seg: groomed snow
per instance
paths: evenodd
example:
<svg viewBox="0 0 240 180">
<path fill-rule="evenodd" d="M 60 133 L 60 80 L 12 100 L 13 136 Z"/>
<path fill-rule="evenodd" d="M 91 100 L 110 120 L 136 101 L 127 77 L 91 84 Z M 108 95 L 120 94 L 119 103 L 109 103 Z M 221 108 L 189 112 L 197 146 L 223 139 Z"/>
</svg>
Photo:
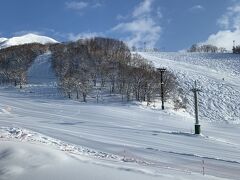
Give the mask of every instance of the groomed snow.
<svg viewBox="0 0 240 180">
<path fill-rule="evenodd" d="M 27 94 L 31 93 L 32 96 L 42 96 L 50 98 L 54 98 L 59 97 L 59 95 L 57 85 L 57 78 L 55 74 L 52 69 L 51 60 L 51 52 L 47 52 L 37 57 L 32 65 L 28 70 L 27 75 L 27 80 L 28 84 L 25 86 L 24 90 Z"/>
<path fill-rule="evenodd" d="M 159 52 L 161 53 L 153 52 L 142 52 L 141 55 L 150 61 L 153 62 L 156 67 L 165 67 L 171 70 L 177 77 L 184 94 L 189 101 L 188 110 L 193 116 L 194 109 L 193 108 L 193 94 L 191 91 L 195 80 L 197 80 L 198 85 L 201 90 L 199 102 L 200 106 L 200 118 L 207 121 L 212 121 L 216 123 L 223 123 L 240 124 L 240 76 L 240 59 L 238 54 L 216 53 L 169 53 Z"/>
<path fill-rule="evenodd" d="M 49 137 L 23 129 L 15 128 L 0 128 L 0 135 L 0 176 L 1 180 L 10 179 L 25 180 L 36 179 L 34 180 L 51 179 L 69 179 L 73 180 L 82 179 L 100 179 L 105 180 L 120 179 L 128 178 L 149 179 L 153 180 L 158 178 L 143 171 L 142 172 L 130 167 L 126 167 L 121 169 L 117 166 L 113 167 L 109 164 L 99 162 L 96 160 L 93 161 L 86 156 L 81 156 L 78 154 L 86 154 L 91 155 L 92 151 L 82 148 L 80 149 Z"/>
<path fill-rule="evenodd" d="M 159 177 L 147 175 L 143 173 L 136 173 L 134 169 L 133 170 L 129 169 L 125 170 L 124 169 L 116 168 L 105 165 L 99 165 L 95 163 L 88 160 L 83 160 L 76 156 L 71 156 L 66 153 L 56 150 L 47 146 L 39 145 L 29 143 L 21 142 L 5 141 L 1 143 L 0 151 L 1 157 L 0 166 L 0 174 L 1 180 L 37 180 L 48 179 L 69 180 L 67 179 L 76 180 L 82 179 L 87 180 L 92 180 L 96 179 L 101 180 L 113 180 L 132 179 L 147 180 L 145 179 L 154 180 L 159 179 Z"/>
<path fill-rule="evenodd" d="M 201 119 L 202 135 L 198 136 L 193 134 L 194 121 L 193 117 L 183 110 L 177 111 L 172 110 L 172 105 L 168 103 L 165 112 L 159 109 L 159 102 L 149 108 L 144 104 L 124 104 L 111 102 L 102 104 L 90 103 L 81 103 L 77 101 L 69 100 L 57 96 L 53 98 L 46 97 L 42 93 L 39 97 L 28 91 L 29 85 L 23 90 L 1 87 L 0 92 L 0 143 L 0 179 L 22 179 L 26 180 L 51 177 L 50 179 L 78 179 L 82 177 L 86 180 L 99 179 L 97 180 L 140 179 L 148 180 L 155 179 L 200 179 L 239 179 L 240 171 L 240 159 L 239 124 L 210 122 Z M 37 58 L 29 71 L 29 75 L 34 78 L 36 74 L 41 74 L 48 69 L 51 55 L 47 53 Z M 31 81 L 31 84 L 37 84 L 43 93 L 47 87 L 42 85 L 45 81 Z M 203 165 L 205 169 L 205 175 L 203 175 Z M 190 73 L 192 66 L 188 66 Z M 207 70 L 205 73 L 211 75 Z M 170 62 L 174 64 L 175 60 Z"/>
<path fill-rule="evenodd" d="M 154 180 L 166 179 L 173 180 L 177 179 L 182 180 L 195 178 L 196 180 L 209 179 L 213 180 L 218 179 L 225 179 L 223 178 L 218 178 L 207 175 L 202 175 L 198 173 L 193 173 L 189 171 L 180 171 L 177 169 L 172 169 L 169 167 L 158 167 L 163 170 L 161 173 L 157 174 L 153 171 L 147 169 L 150 164 L 144 163 L 140 166 L 133 159 L 126 156 L 121 157 L 119 156 L 104 156 L 104 154 L 100 152 L 96 152 L 93 154 L 94 151 L 89 149 L 77 147 L 35 132 L 29 131 L 25 129 L 15 128 L 8 128 L 4 127 L 0 129 L 0 178 L 3 180 L 29 180 L 33 179 L 37 180 L 48 179 L 57 179 L 64 180 L 68 179 L 75 180 L 79 179 L 91 180 L 95 179 L 102 180 L 120 180 L 125 179 Z"/>
</svg>

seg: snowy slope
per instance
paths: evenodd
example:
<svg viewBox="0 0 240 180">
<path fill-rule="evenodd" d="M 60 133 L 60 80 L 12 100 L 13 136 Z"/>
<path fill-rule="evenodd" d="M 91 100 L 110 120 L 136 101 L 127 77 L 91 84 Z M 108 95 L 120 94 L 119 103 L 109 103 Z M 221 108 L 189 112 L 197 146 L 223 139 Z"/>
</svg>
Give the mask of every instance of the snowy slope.
<svg viewBox="0 0 240 180">
<path fill-rule="evenodd" d="M 194 122 L 194 118 L 185 112 L 176 112 L 168 108 L 164 111 L 147 107 L 143 105 L 110 103 L 106 104 L 80 103 L 76 101 L 66 100 L 60 97 L 50 98 L 43 96 L 46 88 L 43 84 L 54 77 L 49 66 L 51 54 L 47 53 L 36 58 L 28 73 L 30 85 L 26 87 L 24 93 L 15 89 L 0 87 L 0 126 L 8 128 L 0 128 L 0 179 L 32 179 L 32 176 L 44 179 L 49 175 L 52 179 L 74 179 L 83 176 L 85 180 L 97 179 L 102 180 L 142 179 L 146 180 L 157 179 L 181 179 L 185 180 L 198 179 L 239 179 L 240 171 L 240 151 L 239 134 L 240 128 L 239 124 L 218 124 L 201 121 L 203 135 L 197 136 L 192 134 Z M 28 88 L 36 85 L 40 90 L 33 93 L 27 93 Z M 203 159 L 204 161 L 205 175 L 203 175 Z M 58 173 L 48 174 L 54 171 Z M 184 65 L 180 64 L 183 70 Z M 44 73 L 49 74 L 43 77 Z M 39 163 L 37 167 L 35 162 Z M 209 72 L 205 71 L 207 73 L 212 76 Z"/>
<path fill-rule="evenodd" d="M 206 167 L 206 174 L 219 177 L 228 177 L 228 179 L 237 179 L 240 168 L 240 147 L 238 134 L 239 128 L 230 126 L 218 127 L 212 127 L 207 124 L 203 124 L 203 132 L 204 136 L 195 136 L 190 133 L 193 126 L 193 120 L 189 117 L 174 114 L 169 111 L 165 112 L 142 109 L 136 106 L 123 106 L 84 104 L 80 104 L 76 102 L 61 100 L 50 100 L 39 98 L 30 98 L 12 93 L 6 90 L 0 92 L 1 98 L 0 107 L 2 108 L 2 112 L 0 116 L 0 126 L 17 127 L 22 127 L 34 130 L 68 143 L 72 144 L 76 147 L 87 147 L 97 152 L 104 152 L 101 161 L 108 163 L 119 169 L 130 169 L 124 166 L 129 166 L 136 169 L 141 172 L 147 172 L 152 175 L 157 176 L 159 180 L 162 175 L 168 175 L 172 178 L 176 176 L 183 179 L 193 179 L 196 174 L 201 175 L 201 162 L 205 159 Z M 105 156 L 106 153 L 118 157 L 115 161 L 109 161 L 109 156 Z M 94 158 L 90 162 L 96 162 L 94 152 L 90 157 Z M 126 158 L 126 162 L 123 161 L 124 155 Z"/>
<path fill-rule="evenodd" d="M 37 57 L 32 65 L 29 69 L 27 74 L 28 84 L 46 84 L 48 85 L 52 83 L 56 83 L 56 77 L 51 66 L 51 52 L 48 52 L 44 54 Z"/>
<path fill-rule="evenodd" d="M 0 131 L 1 144 L 0 149 L 0 179 L 3 180 L 7 179 L 10 180 L 29 180 L 33 179 L 37 180 L 48 179 L 66 179 L 76 180 L 80 179 L 89 180 L 93 179 L 108 180 L 112 180 L 116 175 L 115 179 L 136 178 L 143 180 L 147 179 L 152 180 L 157 180 L 158 177 L 149 175 L 144 172 L 136 173 L 134 168 L 128 167 L 128 170 L 120 169 L 112 167 L 109 164 L 99 165 L 100 162 L 92 161 L 86 156 L 84 157 L 79 155 L 86 154 L 90 154 L 93 152 L 87 149 L 79 148 L 75 147 L 49 137 L 36 133 L 22 129 L 10 128 L 2 128 Z M 93 169 L 95 173 L 92 173 Z"/>
<path fill-rule="evenodd" d="M 51 97 L 58 97 L 57 82 L 57 78 L 54 72 L 53 71 L 51 64 L 51 52 L 44 53 L 46 54 L 41 55 L 36 58 L 31 66 L 28 70 L 27 75 L 27 84 L 24 89 L 23 91 L 27 92 L 28 93 L 30 92 L 32 96 L 42 96 L 50 98 Z"/>
<path fill-rule="evenodd" d="M 219 54 L 197 53 L 165 53 L 143 52 L 145 53 L 140 53 L 142 56 L 154 63 L 156 67 L 166 67 L 175 73 L 186 96 L 189 101 L 188 111 L 193 115 L 193 95 L 190 90 L 193 86 L 195 79 L 197 81 L 202 90 L 200 94 L 200 117 L 206 121 L 223 122 L 236 124 L 240 124 L 240 59 L 239 55 L 231 54 Z"/>
<path fill-rule="evenodd" d="M 5 39 L 4 41 L 0 42 L 0 49 L 3 48 L 9 47 L 12 46 L 25 44 L 34 43 L 46 44 L 49 43 L 57 43 L 57 41 L 51 38 L 44 36 L 37 35 L 33 34 L 29 33 L 31 34 L 27 34 L 22 36 L 9 38 L 10 39 Z"/>
<path fill-rule="evenodd" d="M 172 180 L 184 180 L 193 178 L 197 180 L 207 179 L 216 180 L 225 179 L 223 178 L 217 178 L 213 176 L 207 175 L 204 176 L 198 173 L 184 172 L 166 167 L 165 170 L 162 166 L 162 172 L 158 175 L 151 171 L 145 169 L 150 164 L 145 164 L 141 167 L 126 157 L 111 156 L 111 155 L 106 156 L 100 152 L 96 152 L 93 154 L 94 151 L 84 148 L 79 148 L 41 134 L 23 129 L 15 128 L 0 128 L 0 153 L 1 157 L 0 162 L 0 178 L 4 180 L 6 179 L 11 180 L 18 179 L 16 180 L 47 179 L 62 179 L 66 180 L 69 179 L 73 180 L 78 179 L 91 180 L 95 179 L 102 180 L 119 180 L 126 179 L 133 180 L 131 179 L 148 180 L 163 180 L 167 179 Z M 90 158 L 92 154 L 96 157 L 94 159 Z"/>
<path fill-rule="evenodd" d="M 7 38 L 0 38 L 0 43 L 1 43 L 7 40 Z"/>
</svg>

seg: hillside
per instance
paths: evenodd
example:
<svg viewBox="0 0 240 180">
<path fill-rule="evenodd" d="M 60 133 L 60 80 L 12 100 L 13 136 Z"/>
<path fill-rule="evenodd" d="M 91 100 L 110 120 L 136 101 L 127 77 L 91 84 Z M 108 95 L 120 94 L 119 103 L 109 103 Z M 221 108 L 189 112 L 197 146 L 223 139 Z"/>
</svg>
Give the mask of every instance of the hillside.
<svg viewBox="0 0 240 180">
<path fill-rule="evenodd" d="M 240 180 L 240 0 L 90 0 L 0 0 L 0 155 L 0 180 Z"/>
<path fill-rule="evenodd" d="M 92 173 L 84 173 L 91 168 L 98 169 L 94 174 L 101 180 L 110 179 L 131 179 L 135 178 L 147 180 L 156 179 L 198 179 L 239 179 L 240 161 L 239 127 L 237 123 L 233 124 L 230 118 L 227 123 L 215 123 L 219 120 L 201 119 L 202 129 L 202 136 L 193 135 L 194 117 L 183 111 L 172 111 L 172 105 L 168 103 L 165 111 L 159 110 L 157 102 L 155 107 L 149 108 L 143 103 L 121 103 L 117 102 L 101 103 L 81 103 L 77 101 L 68 100 L 57 94 L 53 98 L 49 98 L 48 86 L 51 90 L 51 83 L 56 81 L 50 66 L 51 53 L 47 53 L 37 57 L 29 69 L 28 74 L 30 84 L 24 89 L 20 90 L 7 87 L 0 87 L 0 124 L 1 128 L 0 133 L 1 140 L 0 153 L 4 155 L 5 163 L 1 164 L 1 172 L 0 177 L 4 179 L 31 179 L 34 174 L 40 179 L 44 179 L 46 174 L 53 179 L 64 176 L 73 179 L 78 179 L 79 171 L 87 179 L 95 178 Z M 190 99 L 192 93 L 186 89 L 191 87 L 193 79 L 200 76 L 210 82 L 214 80 L 218 83 L 222 80 L 218 77 L 219 73 L 211 70 L 205 66 L 177 60 L 181 57 L 177 52 L 175 56 L 171 53 L 161 54 L 140 53 L 158 66 L 163 63 L 175 72 L 180 72 L 178 77 L 181 81 Z M 57 173 L 52 173 L 43 167 L 53 168 Z M 202 167 L 205 166 L 205 175 L 203 176 Z M 24 157 L 24 163 L 15 163 L 20 161 Z M 226 72 L 232 72 L 231 68 L 227 68 Z M 77 169 L 69 168 L 74 164 Z M 37 152 L 39 156 L 35 156 L 32 152 Z M 196 55 L 198 60 L 202 55 Z M 224 81 L 228 81 L 229 75 Z M 186 74 L 193 78 L 189 79 Z M 184 56 L 192 57 L 188 54 Z M 212 85 L 207 87 L 211 89 Z"/>
<path fill-rule="evenodd" d="M 27 93 L 31 93 L 33 97 L 34 96 L 39 96 L 51 98 L 54 97 L 58 97 L 57 82 L 57 78 L 53 70 L 51 63 L 51 52 L 46 52 L 36 58 L 30 68 L 28 69 L 27 74 L 27 79 L 28 83 L 23 90 Z"/>
<path fill-rule="evenodd" d="M 188 104 L 187 111 L 193 115 L 193 93 L 190 91 L 192 88 L 195 80 L 197 80 L 198 84 L 202 91 L 200 94 L 200 115 L 201 119 L 210 122 L 212 121 L 218 123 L 224 122 L 232 124 L 240 124 L 240 85 L 239 81 L 240 75 L 240 64 L 239 55 L 234 54 L 220 53 L 165 53 L 143 52 L 141 55 L 150 61 L 152 61 L 156 67 L 165 67 L 169 69 L 178 77 L 178 80 L 183 91 L 189 102 Z"/>
<path fill-rule="evenodd" d="M 0 43 L 1 43 L 7 40 L 7 38 L 0 38 Z"/>
</svg>

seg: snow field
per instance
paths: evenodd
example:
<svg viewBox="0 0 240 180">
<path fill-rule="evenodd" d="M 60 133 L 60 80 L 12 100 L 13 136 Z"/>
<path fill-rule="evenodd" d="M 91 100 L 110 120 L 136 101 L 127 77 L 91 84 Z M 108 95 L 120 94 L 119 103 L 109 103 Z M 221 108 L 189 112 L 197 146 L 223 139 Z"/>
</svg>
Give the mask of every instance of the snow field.
<svg viewBox="0 0 240 180">
<path fill-rule="evenodd" d="M 193 108 L 193 93 L 190 91 L 193 87 L 195 79 L 202 91 L 200 94 L 199 105 L 200 103 L 200 115 L 201 119 L 211 122 L 220 123 L 224 122 L 234 124 L 240 124 L 240 85 L 239 81 L 240 75 L 240 64 L 239 55 L 231 54 L 224 54 L 190 53 L 165 53 L 143 52 L 141 55 L 150 61 L 152 61 L 156 67 L 166 67 L 172 71 L 176 75 L 184 94 L 187 98 L 189 102 L 187 109 L 193 116 L 194 109 Z"/>
<path fill-rule="evenodd" d="M 146 180 L 159 179 L 239 179 L 240 163 L 239 123 L 231 117 L 218 122 L 217 117 L 224 117 L 221 112 L 227 112 L 230 108 L 238 116 L 234 103 L 235 101 L 229 101 L 229 108 L 216 112 L 206 111 L 208 117 L 201 115 L 202 135 L 198 136 L 193 134 L 194 121 L 193 117 L 183 110 L 176 112 L 171 109 L 171 104 L 167 104 L 166 110 L 162 111 L 158 109 L 159 105 L 156 101 L 156 107 L 148 107 L 144 104 L 123 104 L 111 102 L 107 103 L 81 103 L 77 101 L 64 99 L 57 94 L 53 95 L 56 91 L 50 91 L 46 90 L 52 85 L 46 84 L 54 81 L 54 75 L 49 68 L 51 55 L 47 53 L 37 58 L 28 73 L 31 84 L 23 91 L 9 88 L 0 88 L 0 138 L 0 179 L 20 179 L 29 180 L 33 178 L 46 179 L 79 179 L 79 175 L 87 180 L 92 179 L 106 180 L 111 179 L 142 179 Z M 186 92 L 191 97 L 187 90 L 191 87 L 193 79 L 201 77 L 211 84 L 208 89 L 211 94 L 208 98 L 212 98 L 214 83 L 216 83 L 216 90 L 221 79 L 216 72 L 211 70 L 207 67 L 167 59 L 163 59 L 151 54 L 141 54 L 158 65 L 169 66 L 177 72 Z M 229 75 L 232 79 L 224 80 L 229 87 L 223 94 L 235 94 L 238 90 L 238 86 L 231 85 L 237 80 Z M 214 106 L 218 107 L 222 100 L 212 99 Z M 202 171 L 203 161 L 204 159 L 205 176 Z M 44 77 L 40 74 L 49 74 Z M 234 96 L 234 100 L 238 98 Z"/>
</svg>

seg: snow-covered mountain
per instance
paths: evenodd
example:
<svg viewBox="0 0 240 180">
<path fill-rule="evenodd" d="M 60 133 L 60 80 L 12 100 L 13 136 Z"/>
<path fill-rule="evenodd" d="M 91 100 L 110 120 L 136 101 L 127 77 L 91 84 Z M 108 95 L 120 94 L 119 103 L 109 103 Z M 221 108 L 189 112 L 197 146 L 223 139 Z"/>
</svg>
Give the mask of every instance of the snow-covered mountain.
<svg viewBox="0 0 240 180">
<path fill-rule="evenodd" d="M 0 49 L 12 46 L 25 44 L 34 43 L 46 44 L 49 43 L 57 43 L 59 42 L 49 37 L 37 35 L 35 34 L 30 34 L 32 33 L 21 36 L 9 38 L 9 39 L 4 38 L 0 38 Z"/>
<path fill-rule="evenodd" d="M 2 43 L 7 40 L 9 39 L 5 38 L 0 38 L 0 43 Z"/>
</svg>

